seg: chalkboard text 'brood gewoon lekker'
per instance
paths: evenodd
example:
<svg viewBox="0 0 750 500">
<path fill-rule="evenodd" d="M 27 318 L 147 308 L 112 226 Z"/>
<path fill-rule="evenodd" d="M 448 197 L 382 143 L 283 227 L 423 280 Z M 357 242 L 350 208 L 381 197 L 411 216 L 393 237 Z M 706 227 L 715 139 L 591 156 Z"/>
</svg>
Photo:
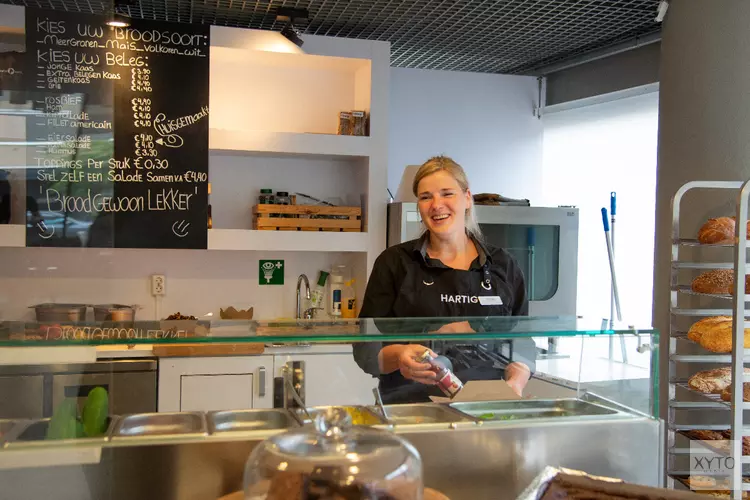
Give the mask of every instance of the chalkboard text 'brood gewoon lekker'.
<svg viewBox="0 0 750 500">
<path fill-rule="evenodd" d="M 157 211 L 189 211 L 191 199 L 195 192 L 182 192 L 178 189 L 174 188 L 155 190 L 148 189 L 145 196 L 121 196 L 113 197 L 95 193 L 88 189 L 86 195 L 72 196 L 63 194 L 49 187 L 46 191 L 47 208 L 52 213 L 65 213 L 132 212 Z"/>
</svg>

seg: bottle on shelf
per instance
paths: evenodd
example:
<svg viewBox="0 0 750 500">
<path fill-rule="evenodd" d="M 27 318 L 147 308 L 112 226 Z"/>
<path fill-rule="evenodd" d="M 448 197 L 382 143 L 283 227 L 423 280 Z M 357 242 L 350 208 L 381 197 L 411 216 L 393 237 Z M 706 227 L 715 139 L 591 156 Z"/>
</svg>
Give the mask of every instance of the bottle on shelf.
<svg viewBox="0 0 750 500">
<path fill-rule="evenodd" d="M 356 292 L 354 288 L 355 279 L 352 279 L 346 282 L 342 294 L 342 298 L 341 317 L 349 319 L 357 317 L 356 302 Z"/>
<path fill-rule="evenodd" d="M 321 309 L 321 310 L 325 309 L 325 290 L 327 279 L 330 273 L 320 270 L 319 275 L 316 286 L 311 294 L 311 306 L 314 310 Z"/>
<path fill-rule="evenodd" d="M 343 277 L 332 274 L 331 279 L 330 293 L 331 301 L 331 305 L 330 314 L 333 318 L 337 318 L 341 317 L 342 313 L 341 307 L 342 305 Z"/>
<path fill-rule="evenodd" d="M 330 316 L 335 319 L 340 318 L 342 314 L 342 299 L 347 267 L 343 265 L 336 265 L 332 270 L 330 277 L 330 284 L 328 293 L 329 313 Z"/>
<path fill-rule="evenodd" d="M 211 183 L 209 182 L 207 186 L 208 201 L 207 208 L 207 227 L 208 229 L 212 229 L 213 225 L 212 218 L 212 207 L 210 202 L 211 188 Z"/>
</svg>

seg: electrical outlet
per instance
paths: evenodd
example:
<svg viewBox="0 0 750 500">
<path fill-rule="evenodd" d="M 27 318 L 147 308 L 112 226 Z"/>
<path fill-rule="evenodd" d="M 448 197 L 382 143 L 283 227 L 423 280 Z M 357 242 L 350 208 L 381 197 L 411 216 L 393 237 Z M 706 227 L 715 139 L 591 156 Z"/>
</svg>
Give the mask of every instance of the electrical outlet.
<svg viewBox="0 0 750 500">
<path fill-rule="evenodd" d="M 151 292 L 153 296 L 166 296 L 166 279 L 164 275 L 151 275 Z"/>
</svg>

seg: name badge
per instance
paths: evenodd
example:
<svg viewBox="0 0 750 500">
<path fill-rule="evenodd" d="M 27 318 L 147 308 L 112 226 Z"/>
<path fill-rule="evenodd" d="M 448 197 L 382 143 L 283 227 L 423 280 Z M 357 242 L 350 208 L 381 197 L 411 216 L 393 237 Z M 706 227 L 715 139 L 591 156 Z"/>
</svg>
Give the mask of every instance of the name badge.
<svg viewBox="0 0 750 500">
<path fill-rule="evenodd" d="M 500 296 L 478 296 L 479 303 L 483 306 L 498 305 L 503 305 L 503 302 Z"/>
</svg>

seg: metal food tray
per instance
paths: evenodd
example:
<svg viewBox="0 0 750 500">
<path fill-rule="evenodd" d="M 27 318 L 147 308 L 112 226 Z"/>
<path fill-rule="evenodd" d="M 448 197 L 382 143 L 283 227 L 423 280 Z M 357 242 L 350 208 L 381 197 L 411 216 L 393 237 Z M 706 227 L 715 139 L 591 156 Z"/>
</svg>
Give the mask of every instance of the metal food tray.
<svg viewBox="0 0 750 500">
<path fill-rule="evenodd" d="M 29 423 L 25 420 L 0 419 L 0 448 L 2 448 L 7 442 L 12 441 L 19 432 L 22 429 Z"/>
<path fill-rule="evenodd" d="M 47 418 L 34 420 L 28 420 L 19 424 L 11 434 L 6 445 L 9 448 L 38 447 L 43 447 L 63 445 L 99 445 L 104 444 L 109 441 L 112 432 L 117 422 L 117 417 L 109 417 L 106 431 L 101 436 L 95 437 L 84 437 L 69 439 L 47 439 L 46 436 L 51 418 Z"/>
<path fill-rule="evenodd" d="M 121 418 L 112 435 L 112 441 L 118 441 L 132 439 L 152 438 L 161 440 L 166 439 L 179 439 L 193 437 L 202 437 L 208 435 L 205 417 L 203 413 L 193 412 L 176 412 L 172 413 L 155 413 L 133 414 Z"/>
<path fill-rule="evenodd" d="M 433 403 L 421 403 L 418 404 L 385 405 L 385 410 L 388 415 L 387 422 L 387 426 L 420 426 L 429 428 L 455 426 L 460 424 L 471 425 L 475 425 L 477 420 L 470 415 L 458 412 L 447 406 Z M 382 415 L 378 407 L 372 406 L 368 409 L 379 415 Z"/>
<path fill-rule="evenodd" d="M 234 410 L 210 412 L 207 416 L 210 434 L 248 433 L 253 432 L 264 432 L 289 429 L 299 426 L 299 422 L 287 411 L 274 409 L 264 409 L 260 410 Z"/>
<path fill-rule="evenodd" d="M 576 417 L 591 417 L 618 416 L 623 414 L 619 411 L 595 404 L 572 398 L 566 399 L 540 399 L 450 403 L 449 407 L 485 422 L 493 422 L 511 420 L 521 420 L 547 418 Z"/>
<path fill-rule="evenodd" d="M 339 406 L 333 405 L 331 406 L 308 407 L 307 410 L 313 418 L 330 408 L 340 408 L 345 410 L 352 418 L 353 425 L 363 425 L 367 426 L 376 425 L 381 425 L 386 423 L 379 413 L 375 413 L 365 406 Z M 303 410 L 299 408 L 293 410 L 296 417 L 303 425 L 308 425 L 312 423 Z M 355 418 L 356 415 L 367 421 L 362 422 Z"/>
</svg>

